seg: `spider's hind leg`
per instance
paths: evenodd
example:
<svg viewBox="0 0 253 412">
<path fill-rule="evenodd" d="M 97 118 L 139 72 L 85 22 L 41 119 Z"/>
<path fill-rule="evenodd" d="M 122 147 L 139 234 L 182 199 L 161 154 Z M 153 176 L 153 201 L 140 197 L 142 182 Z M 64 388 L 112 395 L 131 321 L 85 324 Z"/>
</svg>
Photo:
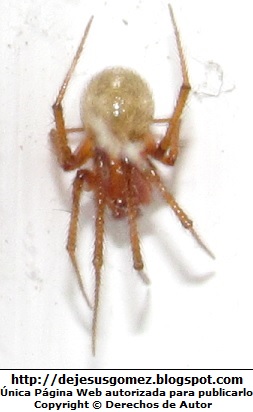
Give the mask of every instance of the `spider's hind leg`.
<svg viewBox="0 0 253 412">
<path fill-rule="evenodd" d="M 140 276 L 144 283 L 149 284 L 150 281 L 144 270 L 144 266 L 142 257 L 141 252 L 140 243 L 137 225 L 137 217 L 138 213 L 137 206 L 136 195 L 134 191 L 134 185 L 132 173 L 133 169 L 131 165 L 125 164 L 125 172 L 127 183 L 126 191 L 127 207 L 128 219 L 130 235 L 130 239 L 133 257 L 133 265 L 135 270 L 137 270 Z"/>
<path fill-rule="evenodd" d="M 92 306 L 86 292 L 82 277 L 81 276 L 76 257 L 77 230 L 78 228 L 78 220 L 80 208 L 80 200 L 82 192 L 84 188 L 84 184 L 88 184 L 88 186 L 91 186 L 94 180 L 94 176 L 92 172 L 88 170 L 84 169 L 82 170 L 78 170 L 75 179 L 73 183 L 72 206 L 70 223 L 69 230 L 67 245 L 67 249 L 72 263 L 77 275 L 80 288 L 89 307 L 91 308 Z"/>
<path fill-rule="evenodd" d="M 99 155 L 95 158 L 96 174 L 97 179 L 96 184 L 96 194 L 95 198 L 96 208 L 95 233 L 95 247 L 94 251 L 93 264 L 95 271 L 95 293 L 93 313 L 92 330 L 92 350 L 93 356 L 95 356 L 96 350 L 96 342 L 97 326 L 99 303 L 100 294 L 101 276 L 101 271 L 103 263 L 103 254 L 104 232 L 104 216 L 106 204 L 106 199 L 104 190 L 103 185 L 103 176 L 102 178 L 103 170 L 103 163 Z"/>
<path fill-rule="evenodd" d="M 175 214 L 185 229 L 187 229 L 206 253 L 212 258 L 215 259 L 215 257 L 211 250 L 207 247 L 195 230 L 193 226 L 193 222 L 186 214 L 176 201 L 174 197 L 167 189 L 163 183 L 160 177 L 151 161 L 149 161 L 150 168 L 147 172 L 146 178 L 157 188 L 167 204 L 168 204 Z"/>
</svg>

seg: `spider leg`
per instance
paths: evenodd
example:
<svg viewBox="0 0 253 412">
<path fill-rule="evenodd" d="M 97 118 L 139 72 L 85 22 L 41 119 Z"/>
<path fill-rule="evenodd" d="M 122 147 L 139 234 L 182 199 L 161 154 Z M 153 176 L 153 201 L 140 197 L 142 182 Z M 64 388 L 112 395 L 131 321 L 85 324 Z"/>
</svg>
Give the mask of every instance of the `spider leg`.
<svg viewBox="0 0 253 412">
<path fill-rule="evenodd" d="M 142 279 L 147 285 L 151 282 L 143 270 L 144 266 L 142 257 L 141 253 L 139 237 L 137 225 L 137 207 L 136 196 L 134 191 L 134 187 L 132 179 L 133 166 L 129 165 L 130 164 L 124 163 L 127 183 L 126 197 L 127 203 L 127 209 L 129 226 L 130 234 L 130 240 L 132 251 L 133 257 L 134 269 L 138 271 L 138 273 Z"/>
<path fill-rule="evenodd" d="M 156 123 L 158 124 L 165 123 L 169 123 L 171 122 L 171 118 L 153 118 L 152 122 L 156 124 Z"/>
<path fill-rule="evenodd" d="M 80 288 L 89 307 L 91 308 L 92 306 L 86 292 L 80 272 L 77 261 L 76 256 L 76 244 L 77 236 L 78 220 L 80 208 L 80 199 L 83 188 L 85 182 L 88 182 L 92 180 L 92 175 L 90 171 L 86 170 L 79 170 L 76 175 L 73 185 L 73 195 L 71 215 L 69 230 L 67 245 L 67 248 L 69 255 L 77 276 Z"/>
<path fill-rule="evenodd" d="M 152 182 L 159 191 L 162 196 L 167 204 L 169 205 L 180 221 L 184 228 L 188 230 L 192 235 L 205 252 L 211 257 L 215 259 L 214 255 L 211 251 L 204 243 L 193 227 L 193 223 L 178 204 L 173 196 L 167 189 L 163 183 L 159 175 L 156 170 L 155 166 L 149 161 L 150 168 L 147 172 L 147 176 L 148 180 Z"/>
<path fill-rule="evenodd" d="M 74 58 L 61 87 L 57 98 L 55 102 L 52 106 L 56 125 L 56 130 L 53 129 L 50 133 L 51 139 L 57 155 L 59 163 L 65 170 L 71 170 L 77 168 L 75 161 L 75 156 L 68 145 L 67 136 L 67 131 L 65 125 L 63 113 L 62 102 L 65 95 L 66 90 L 72 75 L 80 56 L 92 22 L 93 17 L 91 17 L 86 28 L 83 36 Z"/>
<path fill-rule="evenodd" d="M 57 98 L 55 104 L 56 107 L 60 105 L 61 105 L 63 99 L 69 82 L 74 71 L 81 54 L 87 37 L 92 23 L 93 17 L 92 15 L 85 29 L 85 31 L 80 43 L 73 60 L 71 65 L 68 71 L 61 87 Z"/>
<path fill-rule="evenodd" d="M 84 132 L 85 128 L 84 130 L 84 127 L 79 127 L 75 128 L 69 128 L 65 129 L 66 131 L 66 133 L 75 133 Z"/>
<path fill-rule="evenodd" d="M 92 331 L 92 352 L 95 356 L 96 348 L 96 339 L 97 325 L 98 311 L 100 290 L 101 278 L 101 270 L 103 263 L 103 251 L 104 229 L 104 222 L 105 200 L 105 196 L 103 188 L 103 182 L 101 174 L 101 169 L 102 165 L 98 156 L 96 159 L 97 182 L 96 199 L 96 210 L 95 233 L 95 245 L 93 263 L 95 271 L 95 294 L 93 314 Z"/>
<path fill-rule="evenodd" d="M 182 73 L 183 81 L 179 93 L 174 111 L 170 120 L 168 128 L 165 135 L 161 141 L 159 147 L 157 151 L 156 157 L 163 162 L 172 166 L 176 161 L 179 149 L 179 137 L 180 119 L 188 97 L 191 88 L 184 56 L 180 38 L 173 11 L 171 6 L 169 4 L 169 9 L 176 39 L 177 46 L 180 62 Z M 167 155 L 168 148 L 170 153 Z"/>
</svg>

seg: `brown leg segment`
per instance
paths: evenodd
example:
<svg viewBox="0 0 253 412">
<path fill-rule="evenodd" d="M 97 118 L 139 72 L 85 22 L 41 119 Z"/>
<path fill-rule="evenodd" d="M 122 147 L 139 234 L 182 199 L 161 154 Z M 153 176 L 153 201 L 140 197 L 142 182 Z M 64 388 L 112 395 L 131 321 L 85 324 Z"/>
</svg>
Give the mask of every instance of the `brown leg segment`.
<svg viewBox="0 0 253 412">
<path fill-rule="evenodd" d="M 79 170 L 76 175 L 73 185 L 73 197 L 72 204 L 71 217 L 68 237 L 67 248 L 72 263 L 77 275 L 80 288 L 89 307 L 91 308 L 92 306 L 86 292 L 77 262 L 76 255 L 76 242 L 77 236 L 78 220 L 80 208 L 80 199 L 83 188 L 83 186 L 91 172 L 87 170 Z"/>
<path fill-rule="evenodd" d="M 137 226 L 137 207 L 136 196 L 134 190 L 133 180 L 132 178 L 133 166 L 126 164 L 124 166 L 126 176 L 127 184 L 126 196 L 127 202 L 127 209 L 129 226 L 130 234 L 130 239 L 133 257 L 134 269 L 137 270 L 142 279 L 147 285 L 151 282 L 143 270 L 144 266 L 141 254 L 139 236 Z"/>
<path fill-rule="evenodd" d="M 165 135 L 160 144 L 156 157 L 160 159 L 165 163 L 171 165 L 175 163 L 178 154 L 179 144 L 179 133 L 180 119 L 187 99 L 191 88 L 189 81 L 185 60 L 183 52 L 180 38 L 173 11 L 170 5 L 169 6 L 170 14 L 174 29 L 179 56 L 183 79 L 183 81 L 176 104 L 174 111 L 169 123 L 169 126 Z M 168 156 L 165 154 L 170 148 Z M 163 155 L 163 158 L 160 157 Z"/>
<path fill-rule="evenodd" d="M 203 242 L 199 236 L 196 232 L 193 227 L 193 222 L 188 217 L 178 204 L 172 195 L 167 189 L 163 183 L 154 166 L 151 162 L 149 162 L 150 168 L 147 175 L 148 180 L 152 182 L 159 191 L 166 202 L 171 208 L 178 218 L 183 226 L 189 231 L 198 243 L 206 252 L 210 257 L 215 258 L 213 254 L 207 246 Z"/>
<path fill-rule="evenodd" d="M 84 132 L 84 127 L 78 127 L 76 128 L 68 128 L 66 129 L 66 133 L 75 133 Z"/>
<path fill-rule="evenodd" d="M 84 34 L 70 68 L 64 80 L 60 90 L 57 98 L 53 106 L 54 117 L 55 117 L 56 130 L 52 130 L 50 134 L 52 142 L 56 152 L 59 163 L 63 169 L 67 170 L 71 170 L 77 168 L 75 161 L 75 156 L 68 145 L 67 136 L 67 132 L 65 128 L 64 116 L 63 115 L 62 101 L 65 95 L 67 87 L 77 63 L 80 56 L 92 22 L 93 17 L 91 17 L 85 30 Z"/>
<path fill-rule="evenodd" d="M 171 122 L 171 118 L 154 118 L 152 122 L 156 124 L 169 123 Z"/>
<path fill-rule="evenodd" d="M 95 356 L 96 348 L 96 337 L 97 325 L 98 311 L 100 290 L 101 278 L 101 270 L 103 263 L 103 251 L 104 229 L 104 222 L 105 200 L 105 196 L 103 188 L 103 183 L 101 173 L 101 165 L 100 158 L 99 155 L 96 159 L 96 174 L 97 178 L 96 201 L 96 211 L 95 234 L 95 245 L 93 263 L 95 271 L 95 294 L 93 314 L 92 333 L 92 352 Z"/>
</svg>

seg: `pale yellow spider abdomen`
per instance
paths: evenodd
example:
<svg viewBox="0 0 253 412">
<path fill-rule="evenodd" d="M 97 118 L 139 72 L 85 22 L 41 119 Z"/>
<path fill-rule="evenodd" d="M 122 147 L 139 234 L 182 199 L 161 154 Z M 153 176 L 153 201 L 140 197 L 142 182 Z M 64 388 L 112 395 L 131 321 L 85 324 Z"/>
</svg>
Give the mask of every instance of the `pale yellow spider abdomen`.
<svg viewBox="0 0 253 412">
<path fill-rule="evenodd" d="M 137 142 L 142 140 L 142 136 L 148 132 L 154 113 L 154 104 L 151 92 L 146 82 L 136 73 L 132 70 L 120 67 L 114 67 L 105 69 L 92 78 L 85 92 L 83 100 L 81 116 L 86 129 L 91 130 L 97 140 L 98 145 L 106 146 L 106 144 L 118 144 L 124 145 L 128 142 Z"/>
</svg>

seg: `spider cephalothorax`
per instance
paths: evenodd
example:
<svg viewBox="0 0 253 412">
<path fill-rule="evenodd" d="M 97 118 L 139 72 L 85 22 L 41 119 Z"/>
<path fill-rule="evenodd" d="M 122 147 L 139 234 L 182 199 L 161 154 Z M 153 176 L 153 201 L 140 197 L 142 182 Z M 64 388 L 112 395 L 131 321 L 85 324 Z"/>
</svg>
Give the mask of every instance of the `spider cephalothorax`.
<svg viewBox="0 0 253 412">
<path fill-rule="evenodd" d="M 94 76 L 89 83 L 82 98 L 81 115 L 84 127 L 66 129 L 63 115 L 62 102 L 70 79 L 80 56 L 93 19 L 90 19 L 74 59 L 63 83 L 53 108 L 57 128 L 51 131 L 51 138 L 60 166 L 66 171 L 78 169 L 73 184 L 73 199 L 67 249 L 78 277 L 80 286 L 89 306 L 93 307 L 92 347 L 95 354 L 96 329 L 101 272 L 103 261 L 104 217 L 105 207 L 109 208 L 115 218 L 128 218 L 129 231 L 133 257 L 133 265 L 144 281 L 148 284 L 148 278 L 144 273 L 137 226 L 137 217 L 140 206 L 149 203 L 152 197 L 152 187 L 156 187 L 164 199 L 174 212 L 184 227 L 188 229 L 206 251 L 211 254 L 194 231 L 192 222 L 179 206 L 160 178 L 152 159 L 158 160 L 168 165 L 173 165 L 177 157 L 180 119 L 184 106 L 190 90 L 190 86 L 180 40 L 173 13 L 171 7 L 169 7 L 174 28 L 183 76 L 183 81 L 172 117 L 164 119 L 154 119 L 154 104 L 151 92 L 146 82 L 136 73 L 132 70 L 120 67 L 114 67 L 106 69 Z M 80 198 L 83 190 L 93 190 L 96 210 L 95 231 L 95 245 L 93 263 L 95 271 L 95 300 L 93 306 L 87 297 L 76 259 L 76 250 L 77 228 L 80 205 Z M 157 143 L 151 131 L 151 123 L 168 123 L 168 127 L 164 137 Z M 70 148 L 67 137 L 68 132 L 83 132 L 84 136 L 74 153 Z M 88 159 L 92 159 L 92 165 L 88 168 L 84 168 Z"/>
</svg>

